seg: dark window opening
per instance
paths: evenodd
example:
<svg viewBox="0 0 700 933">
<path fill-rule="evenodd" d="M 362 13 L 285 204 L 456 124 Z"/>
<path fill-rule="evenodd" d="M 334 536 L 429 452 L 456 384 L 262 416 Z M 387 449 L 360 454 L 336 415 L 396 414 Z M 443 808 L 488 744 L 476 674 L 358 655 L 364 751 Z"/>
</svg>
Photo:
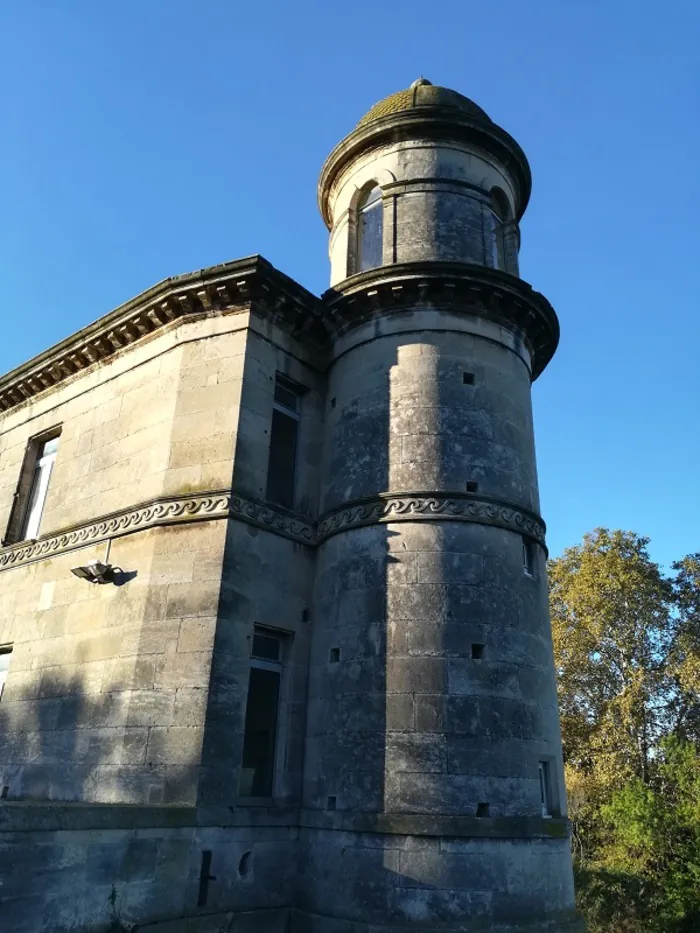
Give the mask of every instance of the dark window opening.
<svg viewBox="0 0 700 933">
<path fill-rule="evenodd" d="M 336 796 L 332 795 L 327 797 L 327 810 L 336 810 L 337 800 Z"/>
<path fill-rule="evenodd" d="M 475 379 L 474 373 L 467 372 L 463 372 L 463 384 L 468 385 L 474 385 Z"/>
<path fill-rule="evenodd" d="M 479 818 L 484 818 L 489 817 L 490 807 L 489 803 L 483 802 L 477 804 L 477 809 L 476 816 Z"/>
<path fill-rule="evenodd" d="M 282 666 L 281 661 L 281 639 L 270 633 L 255 631 L 253 637 L 253 642 L 246 710 L 245 729 L 239 792 L 242 796 L 269 797 L 273 795 Z"/>
<path fill-rule="evenodd" d="M 276 381 L 270 435 L 266 498 L 271 501 L 286 508 L 293 508 L 294 504 L 295 481 L 301 397 L 298 390 L 290 383 L 278 376 Z"/>
<path fill-rule="evenodd" d="M 523 568 L 526 575 L 530 576 L 534 576 L 534 546 L 532 541 L 524 537 L 523 538 Z"/>
<path fill-rule="evenodd" d="M 280 662 L 280 642 L 278 638 L 274 636 L 255 632 L 253 636 L 252 655 L 255 658 L 275 662 Z"/>
<path fill-rule="evenodd" d="M 476 493 L 478 490 L 478 483 L 474 481 L 470 481 L 466 483 L 466 488 L 467 492 Z"/>
<path fill-rule="evenodd" d="M 329 656 L 329 661 L 332 663 L 338 663 L 340 660 L 340 648 L 335 647 L 330 649 Z"/>
<path fill-rule="evenodd" d="M 553 812 L 550 776 L 550 766 L 548 761 L 540 761 L 539 766 L 540 800 L 542 817 L 546 818 L 551 817 Z"/>
<path fill-rule="evenodd" d="M 472 659 L 482 659 L 484 654 L 484 644 L 472 644 L 471 649 L 471 655 Z"/>
<path fill-rule="evenodd" d="M 330 401 L 330 406 L 333 410 L 336 406 L 336 399 L 334 396 Z"/>
</svg>

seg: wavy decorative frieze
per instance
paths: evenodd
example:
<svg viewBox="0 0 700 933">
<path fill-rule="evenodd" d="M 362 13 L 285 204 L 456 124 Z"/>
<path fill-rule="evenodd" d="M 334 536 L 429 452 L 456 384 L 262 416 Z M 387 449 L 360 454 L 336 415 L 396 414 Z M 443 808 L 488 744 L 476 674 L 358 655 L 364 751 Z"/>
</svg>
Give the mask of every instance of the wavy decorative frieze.
<svg viewBox="0 0 700 933">
<path fill-rule="evenodd" d="M 533 512 L 503 500 L 457 493 L 436 494 L 424 493 L 400 493 L 395 495 L 387 494 L 345 505 L 322 516 L 317 525 L 317 539 L 321 541 L 336 533 L 354 528 L 377 523 L 429 520 L 453 520 L 498 526 L 511 531 L 515 530 L 532 538 L 544 546 L 546 529 L 544 521 Z"/>
<path fill-rule="evenodd" d="M 302 543 L 312 545 L 316 543 L 316 537 L 314 525 L 258 500 L 247 499 L 233 494 L 230 501 L 230 515 L 262 528 L 273 531 Z"/>
<path fill-rule="evenodd" d="M 262 502 L 237 496 L 227 490 L 183 497 L 163 497 L 33 541 L 20 543 L 0 550 L 0 571 L 27 564 L 95 543 L 154 527 L 179 523 L 233 517 L 305 544 L 315 544 L 315 533 L 313 525 Z"/>
<path fill-rule="evenodd" d="M 76 549 L 153 527 L 206 520 L 234 518 L 308 546 L 314 546 L 336 533 L 378 523 L 425 520 L 452 520 L 492 525 L 526 534 L 544 546 L 546 525 L 535 513 L 498 499 L 465 495 L 459 493 L 441 494 L 417 493 L 388 494 L 347 504 L 322 516 L 316 524 L 263 501 L 244 497 L 225 490 L 180 497 L 159 498 L 41 538 L 0 549 L 0 572 Z"/>
</svg>

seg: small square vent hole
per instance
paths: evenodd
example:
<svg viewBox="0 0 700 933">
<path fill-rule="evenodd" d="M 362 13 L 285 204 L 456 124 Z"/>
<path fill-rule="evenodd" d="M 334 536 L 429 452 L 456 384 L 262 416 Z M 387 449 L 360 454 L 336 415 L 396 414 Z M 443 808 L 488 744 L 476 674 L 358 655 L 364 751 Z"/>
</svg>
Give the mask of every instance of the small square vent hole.
<svg viewBox="0 0 700 933">
<path fill-rule="evenodd" d="M 482 659 L 484 655 L 484 645 L 475 643 L 471 645 L 471 655 L 472 659 Z"/>
<path fill-rule="evenodd" d="M 340 647 L 332 647 L 329 652 L 329 659 L 330 663 L 338 663 L 340 660 Z"/>
<path fill-rule="evenodd" d="M 474 385 L 475 379 L 474 373 L 468 372 L 463 372 L 463 384 L 468 385 Z"/>
<path fill-rule="evenodd" d="M 474 493 L 478 492 L 478 482 L 472 481 L 466 482 L 466 491 L 469 492 Z"/>
<path fill-rule="evenodd" d="M 477 804 L 477 809 L 476 816 L 479 818 L 485 818 L 489 816 L 489 812 L 490 808 L 489 803 L 483 802 Z"/>
</svg>

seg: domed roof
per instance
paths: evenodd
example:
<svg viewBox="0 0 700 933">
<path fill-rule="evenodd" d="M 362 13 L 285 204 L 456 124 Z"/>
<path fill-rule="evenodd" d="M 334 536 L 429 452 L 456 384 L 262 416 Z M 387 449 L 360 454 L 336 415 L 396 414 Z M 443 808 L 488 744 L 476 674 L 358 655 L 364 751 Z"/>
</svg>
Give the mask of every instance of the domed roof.
<svg viewBox="0 0 700 933">
<path fill-rule="evenodd" d="M 434 85 L 425 78 L 419 78 L 407 89 L 392 94 L 373 106 L 357 124 L 358 128 L 363 127 L 372 121 L 389 115 L 420 108 L 450 108 L 464 115 L 484 121 L 492 122 L 485 111 L 468 98 L 453 90 Z"/>
</svg>

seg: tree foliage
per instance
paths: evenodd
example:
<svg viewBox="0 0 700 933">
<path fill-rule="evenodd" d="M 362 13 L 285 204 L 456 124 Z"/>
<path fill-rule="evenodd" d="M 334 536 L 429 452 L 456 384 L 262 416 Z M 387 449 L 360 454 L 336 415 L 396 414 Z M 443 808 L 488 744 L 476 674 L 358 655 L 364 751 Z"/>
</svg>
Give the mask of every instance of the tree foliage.
<svg viewBox="0 0 700 933">
<path fill-rule="evenodd" d="M 549 564 L 550 606 L 562 728 L 562 736 L 579 899 L 588 921 L 589 933 L 662 933 L 700 932 L 700 554 L 689 555 L 673 565 L 673 575 L 666 575 L 648 554 L 648 539 L 633 533 L 598 528 Z"/>
</svg>

